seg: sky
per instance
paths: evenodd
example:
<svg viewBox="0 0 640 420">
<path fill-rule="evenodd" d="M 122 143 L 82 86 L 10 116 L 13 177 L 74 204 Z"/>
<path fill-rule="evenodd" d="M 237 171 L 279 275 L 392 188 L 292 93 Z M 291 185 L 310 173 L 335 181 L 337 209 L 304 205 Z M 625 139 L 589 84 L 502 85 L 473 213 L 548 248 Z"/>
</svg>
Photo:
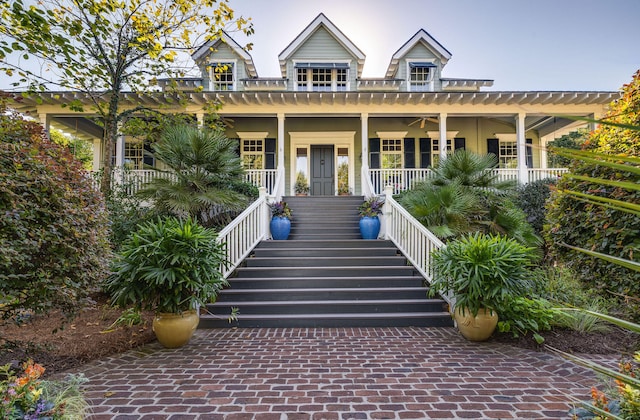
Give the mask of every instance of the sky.
<svg viewBox="0 0 640 420">
<path fill-rule="evenodd" d="M 513 90 L 616 91 L 631 80 L 632 76 L 640 67 L 640 0 L 320 0 L 227 0 L 237 15 L 251 18 L 256 32 L 248 38 L 236 31 L 230 35 L 242 45 L 248 42 L 254 43 L 251 53 L 259 77 L 281 77 L 277 56 L 320 13 L 324 13 L 366 56 L 362 77 L 383 77 L 393 54 L 420 29 L 425 30 L 453 54 L 443 71 L 444 78 L 494 79 L 493 87 L 482 89 L 497 91 Z M 9 81 L 0 76 L 0 89 L 9 87 Z"/>
<path fill-rule="evenodd" d="M 240 43 L 253 42 L 252 54 L 259 77 L 279 77 L 280 73 L 277 56 L 320 13 L 324 13 L 366 56 L 363 77 L 383 77 L 393 54 L 420 29 L 425 30 L 453 54 L 443 73 L 443 77 L 455 78 L 494 79 L 494 86 L 483 90 L 546 90 L 615 91 L 630 81 L 636 70 L 640 69 L 640 0 L 321 0 L 228 0 L 235 13 L 252 19 L 256 33 L 248 38 L 238 34 L 230 35 Z"/>
</svg>

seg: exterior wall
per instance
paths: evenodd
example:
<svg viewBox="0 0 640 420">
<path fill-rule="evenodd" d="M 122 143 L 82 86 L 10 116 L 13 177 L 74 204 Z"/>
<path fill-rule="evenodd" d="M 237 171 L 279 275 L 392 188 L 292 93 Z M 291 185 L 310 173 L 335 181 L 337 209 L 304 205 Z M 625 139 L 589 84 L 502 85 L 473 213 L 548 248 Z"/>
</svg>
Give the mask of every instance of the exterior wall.
<svg viewBox="0 0 640 420">
<path fill-rule="evenodd" d="M 305 42 L 299 49 L 295 51 L 289 59 L 286 66 L 287 90 L 293 91 L 295 87 L 296 75 L 294 61 L 341 62 L 348 61 L 350 65 L 349 74 L 349 82 L 350 90 L 355 90 L 356 85 L 357 67 L 357 60 L 323 27 L 319 27 Z"/>
<path fill-rule="evenodd" d="M 442 90 L 442 83 L 440 82 L 441 74 L 441 63 L 437 58 L 426 46 L 421 43 L 418 43 L 400 60 L 396 77 L 398 79 L 404 80 L 401 88 L 402 92 L 407 90 L 408 81 L 407 62 L 428 61 L 433 61 L 437 65 L 433 79 L 434 83 L 434 91 L 438 91 Z"/>
<path fill-rule="evenodd" d="M 235 89 L 240 90 L 244 89 L 238 81 L 248 77 L 243 60 L 225 43 L 219 43 L 217 49 L 199 63 L 199 67 L 203 77 L 203 87 L 205 91 L 211 90 L 211 86 L 210 73 L 207 67 L 219 63 L 224 63 L 229 62 L 234 63 Z"/>
</svg>

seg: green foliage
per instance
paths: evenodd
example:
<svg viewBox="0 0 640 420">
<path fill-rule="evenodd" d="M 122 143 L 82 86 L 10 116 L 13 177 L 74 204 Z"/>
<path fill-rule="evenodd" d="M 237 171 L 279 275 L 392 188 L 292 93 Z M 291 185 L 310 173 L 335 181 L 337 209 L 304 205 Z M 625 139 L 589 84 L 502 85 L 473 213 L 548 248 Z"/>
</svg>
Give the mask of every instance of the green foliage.
<svg viewBox="0 0 640 420">
<path fill-rule="evenodd" d="M 557 181 L 556 179 L 548 178 L 542 180 L 534 181 L 518 187 L 518 193 L 516 201 L 517 205 L 525 212 L 527 221 L 533 228 L 538 235 L 542 234 L 544 223 L 546 216 L 545 204 L 551 193 L 551 187 L 555 185 Z"/>
<path fill-rule="evenodd" d="M 541 242 L 526 219 L 525 213 L 514 204 L 513 197 L 515 193 L 516 183 L 511 181 L 502 182 L 491 170 L 497 162 L 495 155 L 478 155 L 465 150 L 458 150 L 446 159 L 440 161 L 437 167 L 433 169 L 435 175 L 427 181 L 416 183 L 412 189 L 404 193 L 398 200 L 416 219 L 441 239 L 453 239 L 465 234 L 478 231 L 486 233 L 505 235 L 516 239 L 526 245 L 537 245 Z"/>
<path fill-rule="evenodd" d="M 309 186 L 307 178 L 304 173 L 305 172 L 299 171 L 297 174 L 294 189 L 296 194 L 308 194 L 309 192 Z"/>
<path fill-rule="evenodd" d="M 68 137 L 58 130 L 50 129 L 49 134 L 50 138 L 55 143 L 68 148 L 71 154 L 82 163 L 82 167 L 87 170 L 91 170 L 93 163 L 93 147 L 89 142 L 73 137 Z"/>
<path fill-rule="evenodd" d="M 547 143 L 547 146 L 551 148 L 580 149 L 587 139 L 588 133 L 587 129 L 579 129 Z M 571 163 L 571 159 L 551 152 L 548 155 L 548 166 L 552 168 L 563 168 L 568 167 Z"/>
<path fill-rule="evenodd" d="M 544 299 L 537 298 L 533 299 L 525 297 L 518 297 L 512 300 L 507 301 L 498 308 L 499 320 L 497 329 L 501 332 L 511 332 L 514 337 L 524 336 L 531 332 L 535 340 L 540 344 L 545 340 L 537 332 L 551 330 L 554 319 L 561 313 L 557 310 L 552 308 L 550 302 Z"/>
<path fill-rule="evenodd" d="M 217 296 L 218 291 L 227 284 L 220 271 L 221 265 L 226 264 L 223 244 L 218 244 L 216 232 L 200 225 L 192 218 L 182 219 L 171 217 L 146 222 L 124 242 L 112 265 L 112 273 L 105 283 L 105 289 L 115 304 L 122 306 L 134 305 L 135 308 L 153 310 L 157 312 L 178 313 L 192 309 L 199 305 L 204 305 Z"/>
<path fill-rule="evenodd" d="M 136 308 L 126 308 L 122 313 L 113 323 L 102 332 L 110 332 L 116 329 L 121 326 L 131 327 L 135 325 L 141 324 L 143 321 L 141 312 Z"/>
<path fill-rule="evenodd" d="M 383 209 L 384 201 L 377 196 L 373 196 L 363 202 L 359 207 L 358 211 L 360 217 L 376 217 L 381 214 Z"/>
<path fill-rule="evenodd" d="M 347 162 L 343 162 L 338 165 L 338 195 L 347 195 L 351 193 L 349 186 L 349 165 Z"/>
<path fill-rule="evenodd" d="M 105 138 L 105 169 L 100 189 L 106 194 L 110 188 L 112 157 L 120 123 L 145 109 L 143 105 L 133 108 L 122 105 L 123 92 L 150 93 L 158 91 L 158 78 L 173 79 L 186 76 L 181 52 L 193 51 L 205 41 L 223 38 L 223 30 L 228 24 L 250 36 L 253 32 L 251 21 L 235 16 L 227 1 L 207 0 L 162 0 L 150 2 L 135 0 L 114 1 L 110 0 L 41 0 L 36 7 L 23 0 L 0 1 L 0 13 L 2 20 L 0 27 L 0 71 L 9 77 L 18 76 L 15 85 L 28 84 L 33 91 L 48 90 L 51 85 L 83 93 L 88 100 L 75 100 L 68 103 L 69 109 L 79 111 L 89 106 L 104 119 Z M 175 83 L 169 83 L 167 101 L 174 99 L 177 104 L 185 100 Z M 13 52 L 20 60 L 8 61 Z M 42 65 L 33 66 L 33 60 Z M 44 66 L 48 71 L 40 71 Z"/>
<path fill-rule="evenodd" d="M 200 224 L 211 226 L 229 213 L 243 210 L 248 202 L 247 196 L 234 190 L 237 186 L 242 185 L 242 169 L 240 160 L 235 152 L 236 142 L 227 139 L 222 132 L 182 125 L 169 128 L 153 146 L 156 158 L 163 162 L 175 176 L 171 178 L 157 177 L 143 187 L 138 194 L 141 198 L 149 200 L 153 203 L 155 210 L 161 214 L 168 214 L 183 218 L 188 217 L 196 218 Z"/>
<path fill-rule="evenodd" d="M 544 233 L 549 246 L 551 256 L 573 268 L 585 284 L 607 294 L 612 293 L 640 298 L 640 272 L 637 258 L 640 242 L 640 161 L 637 157 L 640 143 L 640 71 L 635 74 L 632 82 L 623 87 L 623 97 L 611 105 L 599 128 L 591 134 L 587 142 L 585 151 L 559 150 L 555 152 L 574 159 L 569 175 L 562 178 L 548 203 L 548 218 Z M 622 259 L 628 262 L 621 265 Z"/>
<path fill-rule="evenodd" d="M 592 290 L 586 289 L 573 270 L 567 267 L 561 266 L 540 267 L 534 271 L 534 280 L 535 284 L 534 295 L 539 296 L 550 301 L 559 306 L 578 307 L 584 307 L 598 296 Z"/>
<path fill-rule="evenodd" d="M 110 253 L 107 232 L 107 219 L 102 198 L 92 185 L 91 179 L 67 149 L 48 141 L 39 125 L 24 120 L 18 115 L 6 112 L 0 103 L 0 207 L 0 304 L 0 317 L 7 320 L 25 310 L 45 313 L 57 308 L 70 315 L 79 309 L 83 301 L 107 274 L 107 264 Z"/>
<path fill-rule="evenodd" d="M 610 326 L 600 318 L 593 315 L 589 312 L 595 312 L 604 313 L 608 312 L 609 303 L 601 297 L 598 296 L 580 306 L 578 311 L 565 312 L 561 312 L 559 316 L 555 319 L 555 325 L 573 330 L 582 333 L 605 332 L 610 330 Z"/>
<path fill-rule="evenodd" d="M 452 294 L 458 307 L 467 308 L 475 316 L 480 308 L 497 310 L 516 297 L 525 296 L 532 290 L 532 281 L 531 266 L 536 259 L 534 249 L 526 247 L 513 239 L 499 236 L 474 233 L 449 242 L 446 246 L 434 251 L 432 263 L 434 271 L 434 280 L 429 288 L 432 295 L 437 293 Z"/>
</svg>

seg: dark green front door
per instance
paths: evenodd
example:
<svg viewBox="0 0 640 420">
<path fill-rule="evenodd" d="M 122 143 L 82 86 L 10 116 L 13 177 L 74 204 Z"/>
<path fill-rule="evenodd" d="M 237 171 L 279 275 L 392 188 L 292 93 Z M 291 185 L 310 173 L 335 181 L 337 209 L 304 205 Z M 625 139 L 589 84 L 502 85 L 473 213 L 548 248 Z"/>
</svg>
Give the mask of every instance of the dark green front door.
<svg viewBox="0 0 640 420">
<path fill-rule="evenodd" d="M 311 145 L 311 167 L 310 190 L 310 195 L 334 195 L 335 191 L 334 166 L 334 145 Z"/>
</svg>

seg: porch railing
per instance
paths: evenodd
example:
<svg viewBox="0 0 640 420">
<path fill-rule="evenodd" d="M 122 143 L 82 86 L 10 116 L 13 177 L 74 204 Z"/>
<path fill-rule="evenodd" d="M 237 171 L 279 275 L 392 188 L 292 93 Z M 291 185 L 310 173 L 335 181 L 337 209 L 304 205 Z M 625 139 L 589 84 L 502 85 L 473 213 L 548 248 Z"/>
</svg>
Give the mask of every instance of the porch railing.
<svg viewBox="0 0 640 420">
<path fill-rule="evenodd" d="M 237 217 L 232 222 L 219 232 L 218 237 L 218 242 L 224 244 L 228 264 L 222 268 L 222 272 L 225 279 L 230 275 L 249 254 L 254 247 L 262 240 L 268 238 L 269 214 L 268 199 L 266 188 L 260 186 L 260 197 L 254 202 Z"/>
<path fill-rule="evenodd" d="M 431 254 L 435 250 L 445 245 L 434 234 L 427 229 L 404 209 L 393 197 L 393 188 L 389 185 L 385 190 L 385 202 L 382 215 L 384 230 L 384 237 L 392 241 L 404 255 L 407 259 L 420 273 L 430 284 L 433 279 L 432 259 Z M 443 296 L 443 297 L 453 308 L 453 302 L 451 296 Z"/>
<path fill-rule="evenodd" d="M 385 187 L 389 185 L 393 187 L 394 194 L 409 189 L 416 183 L 430 178 L 434 174 L 430 169 L 369 169 L 370 178 L 373 189 L 372 193 L 377 194 L 382 194 Z M 527 183 L 547 178 L 557 178 L 568 171 L 567 168 L 548 168 L 544 169 L 538 168 L 529 168 Z M 499 180 L 509 180 L 518 181 L 518 169 L 492 169 L 491 171 L 499 176 Z"/>
</svg>

